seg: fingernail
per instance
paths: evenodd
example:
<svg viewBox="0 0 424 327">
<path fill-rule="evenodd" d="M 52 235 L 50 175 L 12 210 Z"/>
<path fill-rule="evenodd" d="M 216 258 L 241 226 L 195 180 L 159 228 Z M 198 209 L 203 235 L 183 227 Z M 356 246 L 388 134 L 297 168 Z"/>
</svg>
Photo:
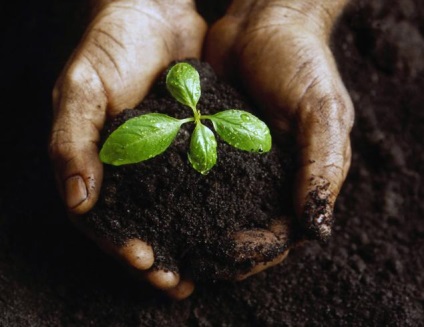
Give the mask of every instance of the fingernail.
<svg viewBox="0 0 424 327">
<path fill-rule="evenodd" d="M 86 185 L 84 181 L 81 176 L 77 175 L 71 177 L 66 180 L 65 185 L 65 198 L 66 204 L 69 209 L 72 209 L 76 207 L 86 200 L 88 196 Z"/>
</svg>

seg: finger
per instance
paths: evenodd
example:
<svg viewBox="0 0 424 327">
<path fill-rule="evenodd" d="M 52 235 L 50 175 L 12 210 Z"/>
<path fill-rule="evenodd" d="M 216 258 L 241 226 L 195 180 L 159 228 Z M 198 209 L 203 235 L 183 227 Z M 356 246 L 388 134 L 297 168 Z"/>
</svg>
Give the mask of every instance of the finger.
<svg viewBox="0 0 424 327">
<path fill-rule="evenodd" d="M 321 88 L 316 92 L 311 88 L 311 94 L 306 96 L 300 105 L 298 120 L 297 142 L 300 148 L 300 168 L 297 174 L 296 181 L 297 186 L 295 203 L 297 214 L 310 237 L 326 240 L 331 234 L 331 229 L 333 222 L 333 211 L 334 205 L 349 168 L 351 155 L 349 135 L 353 124 L 353 107 L 350 99 L 340 81 L 337 88 L 323 93 Z"/>
<path fill-rule="evenodd" d="M 249 272 L 242 274 L 238 275 L 236 278 L 237 281 L 241 281 L 251 276 L 269 268 L 279 264 L 283 261 L 284 261 L 287 256 L 289 252 L 289 250 L 287 250 L 281 254 L 271 261 L 263 263 L 260 263 L 254 266 Z"/>
<path fill-rule="evenodd" d="M 289 245 L 289 226 L 279 221 L 274 221 L 271 225 L 269 230 L 259 229 L 245 230 L 234 233 L 233 238 L 235 242 L 235 246 L 232 254 L 233 260 L 237 263 L 241 263 L 250 261 L 253 262 L 264 262 L 273 260 L 279 255 L 286 250 Z"/>
<path fill-rule="evenodd" d="M 290 244 L 289 235 L 289 226 L 281 220 L 276 220 L 271 223 L 268 230 L 260 229 L 248 230 L 236 232 L 233 236 L 235 244 L 231 257 L 235 264 L 239 267 L 239 271 L 235 276 L 235 280 L 241 280 L 279 263 L 284 260 L 288 252 L 288 248 Z"/>
<path fill-rule="evenodd" d="M 81 223 L 80 216 L 71 214 L 69 216 L 71 222 L 83 233 L 105 252 L 110 255 L 130 269 L 130 272 L 139 275 L 139 271 L 145 271 L 151 268 L 154 262 L 154 253 L 152 247 L 144 241 L 135 238 L 127 240 L 123 245 L 117 245 L 106 239 L 98 237 L 89 230 Z"/>
<path fill-rule="evenodd" d="M 117 246 L 104 240 L 94 239 L 104 251 L 110 254 L 131 269 L 130 271 L 134 277 L 148 281 L 152 286 L 161 290 L 167 290 L 176 287 L 180 281 L 179 274 L 175 272 L 162 270 L 153 269 L 151 268 L 154 262 L 154 253 L 152 247 L 145 242 L 138 239 L 133 239 L 129 240 L 122 246 Z"/>
<path fill-rule="evenodd" d="M 112 250 L 118 258 L 126 264 L 138 270 L 145 270 L 150 269 L 154 262 L 154 254 L 151 246 L 144 242 L 138 239 L 132 239 L 128 241 L 122 246 L 114 248 Z"/>
<path fill-rule="evenodd" d="M 117 246 L 112 243 L 105 240 L 97 239 L 90 235 L 89 235 L 105 252 L 111 255 L 124 264 L 130 269 L 130 273 L 136 278 L 143 280 L 147 280 L 152 286 L 161 290 L 168 290 L 177 287 L 181 281 L 178 273 L 170 271 L 151 269 L 154 262 L 154 253 L 152 247 L 145 242 L 138 239 L 133 239 L 129 240 L 122 246 Z M 186 288 L 182 287 L 180 292 L 183 293 L 183 291 L 187 292 Z M 177 297 L 178 293 L 179 292 L 175 291 Z"/>
<path fill-rule="evenodd" d="M 70 65 L 68 72 L 53 91 L 54 121 L 50 139 L 49 152 L 54 164 L 60 193 L 63 197 L 67 207 L 71 213 L 80 214 L 84 213 L 90 209 L 97 199 L 100 187 L 102 175 L 102 166 L 98 157 L 98 150 L 96 145 L 99 139 L 99 131 L 104 123 L 107 101 L 101 80 L 87 62 L 76 65 Z"/>
<path fill-rule="evenodd" d="M 184 298 L 190 295 L 194 288 L 194 284 L 191 288 L 190 283 L 181 281 L 178 272 L 153 269 L 151 268 L 154 262 L 154 253 L 152 247 L 145 242 L 138 239 L 133 239 L 129 240 L 122 246 L 118 246 L 105 240 L 97 239 L 91 235 L 88 236 L 97 243 L 101 249 L 122 263 L 128 268 L 131 275 L 138 280 L 146 280 L 154 287 L 161 290 L 171 290 L 170 296 L 171 296 L 177 299 Z"/>
<path fill-rule="evenodd" d="M 182 300 L 190 296 L 193 292 L 195 288 L 195 286 L 193 282 L 189 280 L 181 280 L 176 287 L 170 289 L 166 291 L 167 295 L 172 298 L 176 300 Z"/>
<path fill-rule="evenodd" d="M 168 290 L 177 287 L 180 281 L 180 277 L 178 273 L 170 271 L 152 269 L 148 271 L 147 271 L 144 276 L 147 281 L 153 286 L 161 290 Z"/>
<path fill-rule="evenodd" d="M 205 44 L 205 59 L 213 68 L 218 75 L 227 79 L 231 80 L 235 74 L 231 49 L 240 31 L 240 17 L 226 15 L 213 25 L 208 32 Z"/>
<path fill-rule="evenodd" d="M 79 216 L 74 215 L 70 215 L 70 219 L 79 230 L 83 232 L 86 236 L 92 240 L 106 253 L 110 255 L 125 265 L 135 271 L 144 271 L 150 269 L 154 262 L 154 253 L 152 247 L 144 241 L 135 238 L 127 240 L 123 245 L 117 245 L 107 239 L 99 238 L 89 231 L 80 223 Z"/>
<path fill-rule="evenodd" d="M 107 253 L 111 255 L 127 266 L 134 277 L 141 279 L 147 280 L 152 286 L 161 290 L 168 290 L 177 287 L 181 281 L 178 273 L 170 271 L 151 269 L 154 262 L 154 253 L 152 247 L 145 242 L 138 239 L 133 239 L 129 240 L 122 246 L 117 246 L 104 240 L 94 239 L 97 244 Z M 188 292 L 188 286 L 181 285 L 181 291 L 175 290 L 176 297 L 181 293 L 181 297 Z"/>
</svg>

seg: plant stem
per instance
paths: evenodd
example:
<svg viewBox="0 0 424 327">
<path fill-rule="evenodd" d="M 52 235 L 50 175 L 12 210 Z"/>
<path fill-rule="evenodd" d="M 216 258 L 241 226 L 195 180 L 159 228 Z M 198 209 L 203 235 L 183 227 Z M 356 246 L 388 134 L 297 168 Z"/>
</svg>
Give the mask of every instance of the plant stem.
<svg viewBox="0 0 424 327">
<path fill-rule="evenodd" d="M 197 125 L 200 122 L 201 116 L 199 109 L 198 111 L 196 107 L 191 107 L 192 111 L 193 110 L 194 117 L 194 121 Z"/>
<path fill-rule="evenodd" d="M 192 122 L 195 121 L 195 118 L 191 117 L 183 119 L 181 119 L 179 120 L 181 124 L 184 124 L 188 122 Z"/>
</svg>

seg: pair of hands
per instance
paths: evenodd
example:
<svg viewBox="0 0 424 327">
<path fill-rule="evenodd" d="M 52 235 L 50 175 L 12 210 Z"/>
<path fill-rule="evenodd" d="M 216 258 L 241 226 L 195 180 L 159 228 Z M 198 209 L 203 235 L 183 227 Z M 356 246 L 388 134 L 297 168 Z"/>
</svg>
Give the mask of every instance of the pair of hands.
<svg viewBox="0 0 424 327">
<path fill-rule="evenodd" d="M 325 239 L 330 235 L 334 203 L 349 168 L 351 153 L 349 135 L 353 122 L 353 109 L 351 101 L 337 71 L 336 64 L 327 45 L 332 26 L 347 0 L 323 0 L 318 4 L 311 0 L 234 0 L 224 17 L 208 30 L 206 24 L 196 11 L 193 0 L 166 1 L 162 0 L 96 0 L 93 19 L 81 41 L 58 80 L 53 92 L 54 121 L 51 135 L 50 150 L 60 191 L 73 219 L 78 225 L 78 216 L 90 210 L 98 199 L 103 171 L 98 155 L 98 143 L 105 120 L 124 109 L 133 107 L 146 96 L 155 80 L 171 61 L 203 56 L 219 74 L 230 79 L 240 78 L 249 94 L 263 111 L 272 128 L 278 133 L 294 135 L 298 146 L 299 164 L 294 192 L 295 213 L 309 236 Z M 94 239 L 100 246 L 126 264 L 154 286 L 165 291 L 172 297 L 179 299 L 189 296 L 195 287 L 190 281 L 183 280 L 175 273 L 150 269 L 154 262 L 154 251 L 147 243 L 137 239 L 129 240 L 123 247 L 117 247 L 103 240 Z M 253 231 L 239 232 L 234 237 L 240 243 L 284 242 L 284 226 L 277 224 L 271 230 L 260 233 Z M 287 256 L 287 250 L 272 262 L 259 264 L 240 280 L 280 262 Z M 258 234 L 265 235 L 260 239 L 254 236 Z"/>
</svg>

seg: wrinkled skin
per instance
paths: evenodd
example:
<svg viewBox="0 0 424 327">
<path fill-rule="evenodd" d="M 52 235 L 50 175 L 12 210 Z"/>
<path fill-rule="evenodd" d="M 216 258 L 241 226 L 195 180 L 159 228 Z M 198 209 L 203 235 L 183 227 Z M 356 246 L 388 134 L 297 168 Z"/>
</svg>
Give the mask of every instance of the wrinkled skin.
<svg viewBox="0 0 424 327">
<path fill-rule="evenodd" d="M 265 113 L 274 130 L 283 137 L 291 133 L 295 138 L 299 153 L 299 167 L 295 189 L 295 206 L 297 215 L 302 221 L 308 235 L 324 240 L 330 236 L 334 203 L 349 169 L 351 154 L 349 134 L 354 120 L 352 103 L 338 73 L 334 59 L 328 47 L 328 39 L 331 32 L 332 23 L 343 7 L 345 1 L 320 1 L 322 8 L 313 1 L 234 1 L 227 14 L 213 26 L 209 34 L 205 57 L 219 73 L 235 78 L 241 78 L 249 93 Z"/>
<path fill-rule="evenodd" d="M 132 107 L 145 97 L 157 76 L 174 60 L 189 58 L 200 58 L 203 46 L 206 58 L 223 77 L 242 79 L 247 90 L 266 114 L 269 122 L 277 133 L 294 135 L 299 149 L 299 165 L 294 200 L 298 219 L 304 227 L 305 236 L 326 239 L 331 231 L 333 206 L 350 164 L 350 148 L 349 135 L 353 121 L 352 104 L 339 76 L 334 60 L 327 44 L 332 25 L 346 2 L 342 0 L 321 1 L 319 6 L 310 0 L 288 1 L 259 1 L 235 0 L 224 17 L 211 27 L 207 36 L 207 25 L 197 13 L 191 0 L 179 0 L 174 2 L 146 0 L 97 0 L 92 21 L 81 41 L 59 78 L 53 92 L 54 118 L 50 144 L 50 152 L 55 168 L 59 189 L 73 221 L 78 227 L 79 216 L 92 208 L 98 197 L 102 180 L 102 165 L 98 158 L 99 134 L 107 118 L 115 115 L 125 108 Z M 142 240 L 132 239 L 120 248 L 85 231 L 102 248 L 127 266 L 131 272 L 177 299 L 183 299 L 192 293 L 194 286 L 192 282 L 181 278 L 178 273 L 153 270 L 154 250 Z M 234 238 L 238 243 L 259 245 L 287 242 L 287 228 L 276 221 L 269 231 L 249 231 L 235 233 Z M 288 253 L 287 249 L 271 262 L 260 263 L 251 270 L 238 276 L 240 280 L 283 261 Z"/>
</svg>

